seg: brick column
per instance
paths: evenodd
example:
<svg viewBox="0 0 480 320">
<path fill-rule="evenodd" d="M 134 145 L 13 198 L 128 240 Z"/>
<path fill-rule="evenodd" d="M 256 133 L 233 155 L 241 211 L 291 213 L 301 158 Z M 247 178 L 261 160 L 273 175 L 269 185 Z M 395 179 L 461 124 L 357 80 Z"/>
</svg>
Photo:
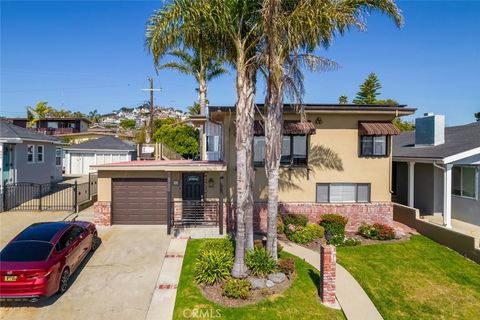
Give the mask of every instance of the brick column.
<svg viewBox="0 0 480 320">
<path fill-rule="evenodd" d="M 336 286 L 335 282 L 336 276 L 336 250 L 335 246 L 331 245 L 322 245 L 320 252 L 320 296 L 322 301 L 324 305 L 331 307 L 336 307 L 336 299 L 335 294 Z"/>
<path fill-rule="evenodd" d="M 111 224 L 111 202 L 109 201 L 99 201 L 94 204 L 94 222 L 96 225 L 105 226 L 110 226 Z"/>
</svg>

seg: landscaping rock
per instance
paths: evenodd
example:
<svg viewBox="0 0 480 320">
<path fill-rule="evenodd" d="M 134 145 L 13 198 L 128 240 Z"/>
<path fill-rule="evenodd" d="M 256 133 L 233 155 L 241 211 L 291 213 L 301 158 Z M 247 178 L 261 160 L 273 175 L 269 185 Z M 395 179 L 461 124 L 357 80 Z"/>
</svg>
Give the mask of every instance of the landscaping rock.
<svg viewBox="0 0 480 320">
<path fill-rule="evenodd" d="M 395 239 L 401 239 L 406 236 L 406 233 L 402 230 L 395 230 Z"/>
<path fill-rule="evenodd" d="M 267 280 L 266 283 L 265 282 L 267 288 L 271 288 L 276 285 L 275 284 L 273 281 L 269 280 Z"/>
<path fill-rule="evenodd" d="M 275 283 L 281 283 L 285 281 L 286 279 L 286 275 L 283 273 L 279 272 L 277 273 L 269 274 L 267 279 Z"/>
<path fill-rule="evenodd" d="M 265 288 L 266 284 L 266 279 L 260 278 L 250 277 L 246 279 L 251 283 L 252 289 L 260 289 Z"/>
</svg>

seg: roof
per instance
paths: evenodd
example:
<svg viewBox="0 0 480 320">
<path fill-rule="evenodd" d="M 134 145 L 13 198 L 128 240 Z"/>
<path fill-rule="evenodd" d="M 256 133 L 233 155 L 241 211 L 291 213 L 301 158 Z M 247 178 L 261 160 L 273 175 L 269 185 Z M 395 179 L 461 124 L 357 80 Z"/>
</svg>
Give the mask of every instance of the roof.
<svg viewBox="0 0 480 320">
<path fill-rule="evenodd" d="M 22 140 L 35 141 L 44 141 L 49 142 L 56 143 L 60 144 L 62 142 L 56 138 L 52 136 L 41 133 L 38 133 L 32 130 L 15 125 L 10 122 L 0 118 L 0 140 L 20 140 L 17 142 L 22 142 Z"/>
<path fill-rule="evenodd" d="M 389 112 L 397 112 L 401 115 L 413 114 L 416 110 L 416 108 L 407 107 L 406 105 L 395 105 L 397 106 L 388 105 L 346 104 L 301 104 L 306 112 L 378 112 L 382 113 Z M 235 106 L 209 106 L 209 112 L 229 112 L 227 111 L 235 112 Z M 298 106 L 294 104 L 284 104 L 284 112 L 295 112 Z M 264 104 L 256 104 L 259 111 L 263 113 Z"/>
<path fill-rule="evenodd" d="M 360 121 L 359 124 L 359 129 L 362 135 L 397 135 L 401 132 L 400 131 L 392 122 L 388 121 Z"/>
<path fill-rule="evenodd" d="M 135 151 L 135 145 L 131 143 L 126 142 L 116 137 L 112 136 L 105 136 L 100 138 L 87 141 L 82 143 L 69 146 L 64 148 L 66 150 L 108 150 L 129 151 Z"/>
<path fill-rule="evenodd" d="M 100 165 L 93 165 L 92 168 L 99 170 L 112 170 L 119 171 L 123 170 L 128 171 L 169 171 L 192 172 L 215 171 L 226 171 L 226 164 L 221 161 L 191 160 L 137 160 L 135 161 L 119 162 Z"/>
<path fill-rule="evenodd" d="M 445 128 L 445 143 L 437 146 L 415 146 L 415 131 L 405 132 L 393 138 L 393 157 L 400 158 L 417 158 L 438 159 L 442 159 L 468 151 L 473 149 L 480 148 L 480 122 L 475 122 L 470 124 L 448 127 Z"/>
</svg>

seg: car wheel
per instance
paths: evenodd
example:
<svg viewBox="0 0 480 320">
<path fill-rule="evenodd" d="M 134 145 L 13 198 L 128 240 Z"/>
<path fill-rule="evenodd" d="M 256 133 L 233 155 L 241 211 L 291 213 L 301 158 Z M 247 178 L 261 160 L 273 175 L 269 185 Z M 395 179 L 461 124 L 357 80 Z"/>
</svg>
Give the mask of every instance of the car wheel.
<svg viewBox="0 0 480 320">
<path fill-rule="evenodd" d="M 68 268 L 65 268 L 61 275 L 59 287 L 59 293 L 62 294 L 68 289 L 68 287 L 70 275 Z"/>
<path fill-rule="evenodd" d="M 100 239 L 97 234 L 96 232 L 93 236 L 92 241 L 91 251 L 94 251 L 99 247 L 100 243 Z"/>
</svg>

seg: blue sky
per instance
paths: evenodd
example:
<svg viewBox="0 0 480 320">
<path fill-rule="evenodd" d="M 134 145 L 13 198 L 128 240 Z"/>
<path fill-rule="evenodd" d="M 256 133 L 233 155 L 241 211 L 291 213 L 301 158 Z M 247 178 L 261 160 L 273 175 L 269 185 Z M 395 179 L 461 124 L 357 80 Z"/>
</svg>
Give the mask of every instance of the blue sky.
<svg viewBox="0 0 480 320">
<path fill-rule="evenodd" d="M 144 35 L 146 20 L 161 5 L 162 1 L 59 1 L 47 2 L 5 1 L 1 0 L 1 53 L 0 114 L 7 116 L 24 116 L 25 106 L 44 101 L 57 108 L 65 108 L 87 112 L 96 108 L 101 114 L 125 106 L 135 106 L 148 99 L 147 93 L 140 90 L 148 86 L 147 75 L 154 75 L 155 85 L 162 88 L 162 92 L 155 94 L 156 104 L 184 109 L 197 98 L 193 79 L 168 70 L 156 75 L 153 66 L 153 60 L 144 47 Z M 427 112 L 445 114 L 448 126 L 474 121 L 473 113 L 480 111 L 480 1 L 398 1 L 405 18 L 405 27 L 399 31 L 385 16 L 373 15 L 368 20 L 368 31 L 362 32 L 354 31 L 336 40 L 330 49 L 318 52 L 342 65 L 339 70 L 326 73 L 306 74 L 306 102 L 337 103 L 339 95 L 347 95 L 350 100 L 354 97 L 359 85 L 370 72 L 376 72 L 383 85 L 381 97 L 394 99 L 402 103 L 418 108 L 417 115 Z M 209 99 L 211 104 L 233 104 L 235 96 L 234 85 L 234 73 L 210 82 Z M 258 89 L 258 102 L 263 101 L 264 87 Z"/>
</svg>

